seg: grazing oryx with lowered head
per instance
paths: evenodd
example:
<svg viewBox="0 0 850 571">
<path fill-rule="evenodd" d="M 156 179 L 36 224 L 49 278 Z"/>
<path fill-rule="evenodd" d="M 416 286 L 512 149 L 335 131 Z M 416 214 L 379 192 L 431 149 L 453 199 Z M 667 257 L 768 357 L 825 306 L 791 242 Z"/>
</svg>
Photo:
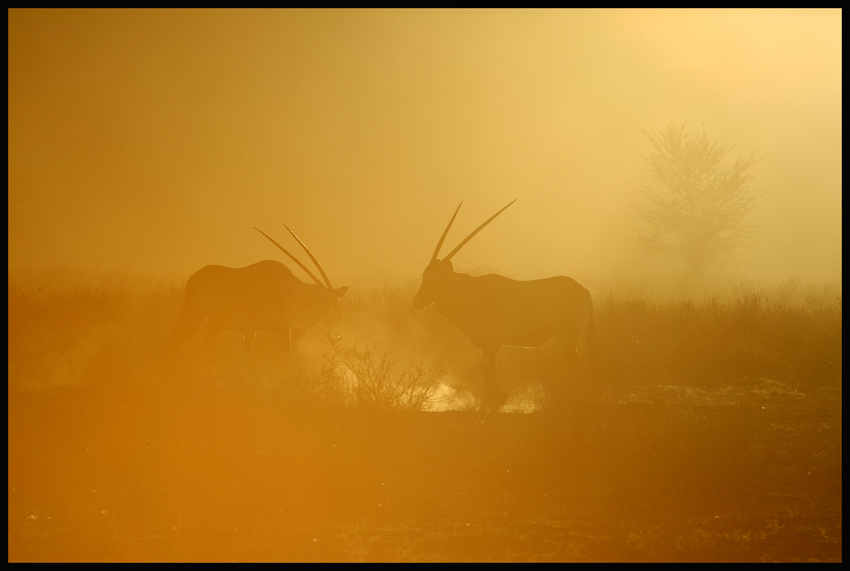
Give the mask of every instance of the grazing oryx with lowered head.
<svg viewBox="0 0 850 571">
<path fill-rule="evenodd" d="M 251 354 L 256 330 L 279 334 L 287 361 L 291 357 L 292 345 L 309 326 L 322 322 L 334 337 L 340 337 L 341 315 L 338 300 L 348 291 L 347 287 L 333 288 L 325 272 L 303 242 L 284 224 L 286 228 L 298 242 L 316 266 L 324 279 L 324 284 L 294 256 L 266 234 L 255 228 L 303 269 L 316 284 L 306 283 L 295 277 L 287 266 L 275 260 L 266 260 L 241 268 L 231 268 L 218 265 L 206 266 L 190 276 L 185 286 L 185 300 L 173 332 L 169 349 L 169 359 L 175 359 L 207 319 L 209 323 L 209 331 L 203 344 L 210 350 L 223 331 L 243 333 L 246 353 Z"/>
<path fill-rule="evenodd" d="M 413 300 L 413 308 L 421 310 L 433 303 L 438 311 L 469 338 L 473 345 L 483 351 L 481 366 L 487 392 L 491 391 L 495 367 L 495 355 L 502 345 L 521 347 L 538 347 L 557 337 L 567 359 L 575 364 L 578 358 L 577 345 L 582 328 L 587 323 L 587 348 L 591 370 L 595 371 L 598 362 L 599 342 L 594 322 L 590 293 L 572 278 L 561 276 L 525 281 L 519 281 L 495 274 L 475 276 L 455 272 L 450 259 L 475 235 L 512 204 L 514 200 L 483 223 L 442 259 L 438 259 L 440 249 L 459 210 L 459 205 L 443 233 L 423 274 L 421 285 Z M 485 398 L 485 407 L 490 408 L 489 399 Z"/>
</svg>

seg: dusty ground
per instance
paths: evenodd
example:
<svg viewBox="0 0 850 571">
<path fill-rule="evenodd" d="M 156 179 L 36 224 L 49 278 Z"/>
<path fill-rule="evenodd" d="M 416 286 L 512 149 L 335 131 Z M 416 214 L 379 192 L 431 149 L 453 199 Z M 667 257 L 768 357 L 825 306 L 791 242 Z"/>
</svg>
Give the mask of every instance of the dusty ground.
<svg viewBox="0 0 850 571">
<path fill-rule="evenodd" d="M 53 395 L 9 395 L 8 561 L 842 561 L 841 389 L 802 391 L 772 380 L 749 385 L 699 389 L 658 385 L 609 391 L 600 404 L 575 403 L 558 412 L 484 415 L 474 412 L 392 414 L 296 407 L 282 402 L 278 392 L 161 384 L 118 390 L 93 386 Z"/>
</svg>

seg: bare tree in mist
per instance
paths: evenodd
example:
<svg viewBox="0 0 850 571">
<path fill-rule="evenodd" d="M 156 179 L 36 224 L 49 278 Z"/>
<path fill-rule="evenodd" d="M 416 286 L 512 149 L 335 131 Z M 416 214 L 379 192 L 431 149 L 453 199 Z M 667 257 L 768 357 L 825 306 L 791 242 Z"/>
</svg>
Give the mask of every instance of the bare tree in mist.
<svg viewBox="0 0 850 571">
<path fill-rule="evenodd" d="M 643 157 L 660 189 L 645 187 L 644 202 L 637 209 L 640 217 L 646 224 L 646 231 L 639 235 L 640 246 L 645 250 L 684 263 L 687 267 L 689 280 L 694 280 L 709 270 L 729 263 L 738 249 L 752 240 L 755 234 L 755 226 L 745 221 L 746 216 L 754 209 L 756 197 L 748 185 L 753 176 L 748 171 L 758 159 L 753 152 L 746 158 L 738 157 L 733 164 L 724 160 L 733 148 L 722 141 L 711 141 L 703 130 L 700 134 L 685 131 L 685 125 L 679 127 L 669 124 L 664 131 L 658 130 L 655 135 L 642 131 L 653 147 L 653 152 Z"/>
</svg>

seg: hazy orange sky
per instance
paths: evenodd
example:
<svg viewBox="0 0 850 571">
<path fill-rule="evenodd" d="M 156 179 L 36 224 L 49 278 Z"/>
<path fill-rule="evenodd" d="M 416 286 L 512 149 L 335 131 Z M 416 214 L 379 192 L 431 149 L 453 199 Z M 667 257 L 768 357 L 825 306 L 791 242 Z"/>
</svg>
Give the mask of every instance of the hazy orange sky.
<svg viewBox="0 0 850 571">
<path fill-rule="evenodd" d="M 240 266 L 280 255 L 255 226 L 297 251 L 282 222 L 303 237 L 337 286 L 419 276 L 456 205 L 465 202 L 443 249 L 450 249 L 477 225 L 515 197 L 518 201 L 454 259 L 494 268 L 517 279 L 566 274 L 583 282 L 591 275 L 619 276 L 652 272 L 660 265 L 638 249 L 634 238 L 639 224 L 634 208 L 652 178 L 641 157 L 651 149 L 641 132 L 680 123 L 734 145 L 733 158 L 755 152 L 765 157 L 753 167 L 752 189 L 761 196 L 751 218 L 760 228 L 752 248 L 741 250 L 739 272 L 754 276 L 836 278 L 841 268 L 841 10 L 9 10 L 9 270 L 75 267 L 109 272 L 118 269 L 187 276 L 205 264 Z"/>
</svg>

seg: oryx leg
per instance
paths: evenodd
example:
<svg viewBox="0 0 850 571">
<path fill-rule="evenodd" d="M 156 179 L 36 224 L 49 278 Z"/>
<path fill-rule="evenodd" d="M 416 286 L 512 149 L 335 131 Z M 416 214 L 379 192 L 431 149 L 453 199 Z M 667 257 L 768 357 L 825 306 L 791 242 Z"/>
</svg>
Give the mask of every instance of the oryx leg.
<svg viewBox="0 0 850 571">
<path fill-rule="evenodd" d="M 294 347 L 303 336 L 306 332 L 305 328 L 296 327 L 292 327 L 290 330 L 290 346 L 294 351 Z"/>
<path fill-rule="evenodd" d="M 495 374 L 495 356 L 500 346 L 496 345 L 482 348 L 483 355 L 479 365 L 479 372 L 483 381 L 483 392 L 482 399 L 485 412 L 498 412 L 501 405 L 502 396 L 496 383 Z"/>
<path fill-rule="evenodd" d="M 223 324 L 219 321 L 211 318 L 209 321 L 209 329 L 203 343 L 203 345 L 209 355 L 212 355 L 214 346 L 224 329 Z"/>
<path fill-rule="evenodd" d="M 219 337 L 221 337 L 221 332 L 224 331 L 224 326 L 220 323 L 214 319 L 210 319 L 210 329 L 207 333 L 207 335 L 204 339 L 204 346 L 211 351 Z"/>
<path fill-rule="evenodd" d="M 588 375 L 587 369 L 582 365 L 582 361 L 585 357 L 580 354 L 577 348 L 581 328 L 575 328 L 564 335 L 559 336 L 559 342 L 563 350 L 566 363 L 565 378 L 566 384 L 569 392 L 578 395 L 582 395 L 586 398 L 596 398 L 596 387 L 592 377 Z"/>
<path fill-rule="evenodd" d="M 243 342 L 246 355 L 249 356 L 251 355 L 254 341 L 255 340 L 256 330 L 246 331 L 243 335 Z"/>
<path fill-rule="evenodd" d="M 566 364 L 565 375 L 568 379 L 573 379 L 578 372 L 581 358 L 577 348 L 580 331 L 580 327 L 572 326 L 567 326 L 557 335 L 559 344 L 563 352 Z"/>
<path fill-rule="evenodd" d="M 205 317 L 201 312 L 193 311 L 189 304 L 184 304 L 173 330 L 169 342 L 166 355 L 166 362 L 174 364 L 182 354 L 187 344 L 203 324 Z"/>
<path fill-rule="evenodd" d="M 297 371 L 298 367 L 297 356 L 294 347 L 303 335 L 305 333 L 305 329 L 297 327 L 292 327 L 287 330 L 282 331 L 280 334 L 281 345 L 283 353 L 283 359 L 284 369 L 287 374 Z"/>
</svg>

